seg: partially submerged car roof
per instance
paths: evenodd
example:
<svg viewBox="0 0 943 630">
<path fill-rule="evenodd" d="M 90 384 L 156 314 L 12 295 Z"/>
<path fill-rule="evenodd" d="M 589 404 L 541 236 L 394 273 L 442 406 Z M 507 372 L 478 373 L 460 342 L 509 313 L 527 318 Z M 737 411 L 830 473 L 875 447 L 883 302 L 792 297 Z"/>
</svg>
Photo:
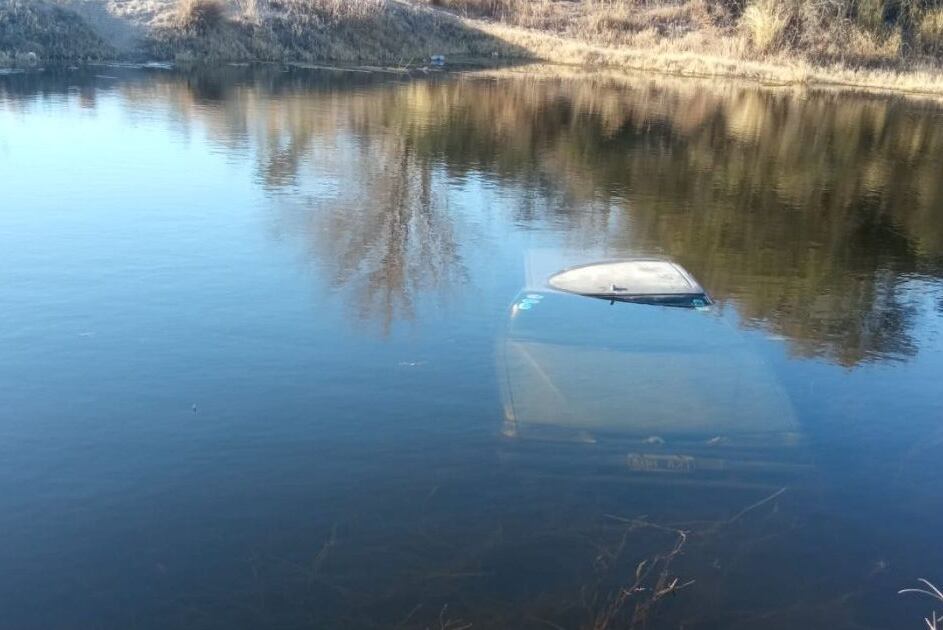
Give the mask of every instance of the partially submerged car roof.
<svg viewBox="0 0 943 630">
<path fill-rule="evenodd" d="M 612 300 L 680 306 L 701 306 L 710 304 L 710 298 L 697 281 L 680 265 L 670 260 L 658 258 L 629 258 L 581 265 L 565 269 L 549 277 L 547 281 L 550 287 L 565 292 Z"/>
</svg>

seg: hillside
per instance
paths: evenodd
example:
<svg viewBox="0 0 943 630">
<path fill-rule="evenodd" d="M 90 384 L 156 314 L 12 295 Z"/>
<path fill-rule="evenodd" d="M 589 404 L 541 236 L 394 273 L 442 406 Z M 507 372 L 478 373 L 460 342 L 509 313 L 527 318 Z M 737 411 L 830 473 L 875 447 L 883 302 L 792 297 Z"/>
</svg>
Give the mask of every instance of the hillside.
<svg viewBox="0 0 943 630">
<path fill-rule="evenodd" d="M 77 0 L 0 0 L 0 63 L 143 59 L 185 62 L 257 61 L 302 62 L 339 62 L 410 67 L 426 64 L 430 54 L 649 70 L 675 74 L 740 77 L 775 84 L 825 83 L 943 95 L 943 0 L 495 0 Z"/>
</svg>

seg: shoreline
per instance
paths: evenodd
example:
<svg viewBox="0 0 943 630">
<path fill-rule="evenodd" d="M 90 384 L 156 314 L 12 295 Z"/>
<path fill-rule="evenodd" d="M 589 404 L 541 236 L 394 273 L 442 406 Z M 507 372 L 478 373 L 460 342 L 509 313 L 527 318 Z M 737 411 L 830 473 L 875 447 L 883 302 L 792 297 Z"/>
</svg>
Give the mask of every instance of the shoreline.
<svg viewBox="0 0 943 630">
<path fill-rule="evenodd" d="M 154 24 L 133 26 L 144 35 L 132 46 L 119 47 L 95 31 L 94 25 L 74 11 L 38 0 L 34 12 L 51 24 L 39 23 L 38 29 L 76 34 L 54 42 L 57 48 L 49 53 L 41 46 L 4 41 L 4 7 L 0 3 L 0 68 L 33 68 L 96 63 L 171 63 L 180 67 L 234 63 L 268 63 L 400 71 L 428 63 L 430 54 L 443 54 L 449 66 L 456 58 L 475 67 L 459 67 L 459 72 L 492 71 L 548 77 L 581 75 L 587 77 L 611 74 L 652 74 L 683 79 L 744 81 L 765 88 L 820 88 L 927 98 L 943 98 L 943 62 L 920 59 L 873 67 L 836 63 L 817 63 L 783 54 L 754 59 L 701 52 L 672 50 L 670 41 L 648 49 L 597 44 L 567 35 L 518 26 L 499 21 L 458 15 L 448 10 L 394 0 L 366 26 L 353 27 L 340 21 L 304 31 L 299 43 L 285 38 L 276 25 L 264 25 L 225 15 L 216 24 L 182 26 L 166 16 Z M 711 44 L 732 49 L 731 41 L 717 40 Z M 407 29 L 415 31 L 415 38 L 402 38 Z"/>
<path fill-rule="evenodd" d="M 125 58 L 74 62 L 64 61 L 33 66 L 0 65 L 0 77 L 49 70 L 74 70 L 83 67 L 128 67 L 145 69 L 182 70 L 219 67 L 284 66 L 302 69 L 365 74 L 384 74 L 415 77 L 427 77 L 441 74 L 496 78 L 527 78 L 541 80 L 599 81 L 625 84 L 648 79 L 689 83 L 720 80 L 728 84 L 739 84 L 765 90 L 831 91 L 836 93 L 908 98 L 937 103 L 943 102 L 943 90 L 922 90 L 864 83 L 853 83 L 840 80 L 817 77 L 811 80 L 775 82 L 739 74 L 702 74 L 681 71 L 675 72 L 639 67 L 623 67 L 607 65 L 584 65 L 524 59 L 512 64 L 495 64 L 488 58 L 465 58 L 444 68 L 427 69 L 421 66 L 401 67 L 386 65 L 381 62 L 356 64 L 328 60 L 319 62 L 260 60 L 241 61 L 203 60 L 169 61 L 154 60 L 144 61 Z"/>
</svg>

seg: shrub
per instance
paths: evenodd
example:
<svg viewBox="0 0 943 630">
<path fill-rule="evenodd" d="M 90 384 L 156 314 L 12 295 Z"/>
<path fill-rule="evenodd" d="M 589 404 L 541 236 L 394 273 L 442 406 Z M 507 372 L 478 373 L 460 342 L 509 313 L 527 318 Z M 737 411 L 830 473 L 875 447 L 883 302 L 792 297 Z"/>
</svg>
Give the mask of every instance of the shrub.
<svg viewBox="0 0 943 630">
<path fill-rule="evenodd" d="M 857 23 L 862 27 L 868 30 L 875 32 L 879 31 L 883 28 L 885 20 L 885 0 L 857 0 L 854 6 L 854 15 Z"/>
<path fill-rule="evenodd" d="M 917 31 L 917 35 L 920 46 L 927 53 L 936 55 L 943 52 L 943 8 L 936 8 L 928 11 L 919 19 Z"/>
<path fill-rule="evenodd" d="M 188 30 L 202 33 L 215 28 L 222 22 L 225 16 L 225 8 L 220 0 L 178 0 L 177 17 L 179 26 Z"/>
<path fill-rule="evenodd" d="M 91 27 L 80 15 L 59 5 L 41 0 L 32 0 L 28 2 L 14 2 L 0 0 L 0 49 L 4 54 L 0 63 L 7 65 L 32 65 L 40 60 L 97 60 L 114 58 L 115 52 Z"/>
<path fill-rule="evenodd" d="M 745 30 L 754 48 L 761 52 L 771 52 L 782 47 L 787 44 L 794 34 L 796 18 L 796 13 L 794 4 L 780 0 L 757 0 L 746 8 L 741 19 L 741 25 Z"/>
</svg>

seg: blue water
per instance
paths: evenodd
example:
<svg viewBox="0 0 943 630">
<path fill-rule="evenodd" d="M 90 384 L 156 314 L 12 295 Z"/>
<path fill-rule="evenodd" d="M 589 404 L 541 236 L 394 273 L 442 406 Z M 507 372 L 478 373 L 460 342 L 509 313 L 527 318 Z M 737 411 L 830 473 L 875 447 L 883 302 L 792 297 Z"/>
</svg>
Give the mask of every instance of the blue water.
<svg viewBox="0 0 943 630">
<path fill-rule="evenodd" d="M 224 68 L 191 72 L 105 67 L 0 76 L 0 628 L 449 627 L 920 628 L 933 600 L 896 594 L 922 577 L 942 582 L 940 451 L 943 440 L 943 110 L 933 103 L 855 94 L 798 93 L 631 77 L 622 82 L 535 80 L 520 75 L 407 77 L 281 68 Z M 614 304 L 559 293 L 520 316 L 554 308 L 555 316 L 512 321 L 511 305 L 535 283 L 528 262 L 536 255 L 561 264 L 643 254 L 679 260 L 710 292 L 716 304 L 694 318 L 658 306 Z M 750 446 L 728 430 L 684 432 L 692 412 L 671 414 L 688 396 L 679 357 L 663 354 L 667 342 L 697 352 L 698 380 L 727 365 L 747 396 L 761 380 L 781 401 L 750 417 Z M 553 345 L 551 359 L 527 359 L 515 383 L 543 405 L 547 377 L 561 396 L 540 417 L 565 409 L 590 427 L 545 439 L 508 431 L 505 345 L 525 338 Z M 563 387 L 594 352 L 616 367 L 586 381 L 600 393 L 588 401 Z M 682 456 L 699 463 L 678 473 L 630 465 Z M 744 408 L 739 396 L 718 393 L 703 419 Z M 786 415 L 794 431 L 789 443 L 761 438 Z M 637 581 L 641 561 L 655 568 L 619 606 L 618 594 Z M 654 434 L 644 422 L 656 409 L 666 429 Z M 654 596 L 676 577 L 684 588 Z M 667 561 L 681 530 L 688 539 Z"/>
</svg>

